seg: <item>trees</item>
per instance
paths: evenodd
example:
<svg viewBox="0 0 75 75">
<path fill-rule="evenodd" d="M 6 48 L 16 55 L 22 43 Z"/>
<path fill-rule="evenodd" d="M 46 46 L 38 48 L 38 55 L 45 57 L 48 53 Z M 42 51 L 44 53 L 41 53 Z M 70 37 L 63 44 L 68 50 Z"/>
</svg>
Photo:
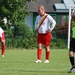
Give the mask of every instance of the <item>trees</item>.
<svg viewBox="0 0 75 75">
<path fill-rule="evenodd" d="M 7 37 L 6 43 L 7 43 L 11 44 L 12 42 L 12 46 L 13 45 L 15 44 L 15 40 L 16 38 L 16 42 L 19 37 L 20 39 L 20 35 L 22 39 L 21 40 L 23 39 L 24 41 L 24 37 L 26 39 L 25 37 L 28 37 L 27 33 L 28 34 L 29 32 L 29 36 L 30 38 L 30 34 L 32 37 L 32 33 L 27 26 L 27 24 L 26 26 L 24 22 L 25 20 L 25 16 L 30 13 L 29 12 L 27 9 L 28 8 L 27 3 L 27 2 L 34 1 L 32 0 L 0 0 L 0 26 L 4 29 L 6 37 Z M 4 24 L 4 20 L 2 19 L 6 18 L 7 20 L 7 24 Z M 13 38 L 14 40 L 14 44 L 13 43 Z M 19 42 L 21 43 L 23 41 Z M 11 41 L 11 43 L 9 42 Z"/>
<path fill-rule="evenodd" d="M 12 24 L 13 25 L 15 25 L 15 23 L 20 21 L 24 21 L 26 15 L 30 13 L 28 12 L 27 7 L 27 2 L 34 1 L 32 0 L 0 0 L 0 25 L 2 28 L 3 26 L 5 30 L 5 26 L 7 28 L 6 26 L 8 26 Z M 3 18 L 7 18 L 7 24 L 9 25 L 4 25 Z"/>
<path fill-rule="evenodd" d="M 28 13 L 27 8 L 27 2 L 32 1 L 30 0 L 0 0 L 0 26 L 4 28 L 4 29 L 8 28 L 11 24 L 14 25 L 16 25 L 14 24 L 18 21 L 19 23 L 20 20 L 23 21 L 25 17 Z M 4 25 L 3 18 L 7 18 L 7 25 Z"/>
<path fill-rule="evenodd" d="M 4 28 L 4 29 L 9 27 L 11 25 L 17 25 L 15 23 L 20 21 L 24 21 L 26 15 L 29 13 L 27 9 L 27 2 L 32 1 L 30 0 L 0 0 L 0 26 Z M 3 18 L 7 18 L 7 25 L 4 25 Z"/>
<path fill-rule="evenodd" d="M 11 23 L 14 23 L 15 21 L 24 20 L 26 14 L 28 14 L 27 7 L 27 2 L 31 1 L 32 0 L 0 0 L 0 23 L 2 23 L 2 20 L 5 16 L 9 22 L 9 19 Z"/>
</svg>

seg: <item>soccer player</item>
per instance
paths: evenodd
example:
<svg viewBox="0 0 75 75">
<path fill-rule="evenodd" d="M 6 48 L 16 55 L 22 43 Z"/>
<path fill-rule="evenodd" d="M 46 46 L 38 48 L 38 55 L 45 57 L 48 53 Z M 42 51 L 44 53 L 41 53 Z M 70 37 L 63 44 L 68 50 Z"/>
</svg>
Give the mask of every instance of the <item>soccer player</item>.
<svg viewBox="0 0 75 75">
<path fill-rule="evenodd" d="M 70 73 L 75 72 L 75 62 L 74 58 L 75 46 L 75 11 L 72 15 L 71 23 L 71 27 L 72 33 L 70 44 L 69 55 L 69 59 L 72 66 L 72 67 L 68 73 Z"/>
<path fill-rule="evenodd" d="M 46 59 L 44 63 L 49 63 L 50 49 L 51 48 L 49 48 L 52 35 L 51 33 L 54 28 L 56 24 L 55 20 L 49 15 L 50 14 L 45 13 L 45 9 L 44 6 L 39 6 L 38 8 L 38 12 L 39 16 L 38 14 L 35 24 L 35 28 L 37 33 L 37 41 L 38 45 L 37 54 L 37 60 L 34 62 L 39 63 L 41 63 L 42 47 L 42 43 L 45 47 L 46 53 L 46 58 L 44 59 Z"/>
<path fill-rule="evenodd" d="M 4 57 L 5 49 L 6 49 L 5 42 L 5 38 L 4 31 L 0 26 L 0 36 L 1 48 L 1 56 Z"/>
</svg>

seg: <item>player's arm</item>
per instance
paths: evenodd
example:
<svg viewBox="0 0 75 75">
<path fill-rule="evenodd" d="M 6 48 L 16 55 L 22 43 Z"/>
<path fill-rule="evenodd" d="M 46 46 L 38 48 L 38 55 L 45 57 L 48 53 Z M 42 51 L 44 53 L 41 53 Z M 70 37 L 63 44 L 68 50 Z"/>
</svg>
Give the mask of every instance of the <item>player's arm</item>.
<svg viewBox="0 0 75 75">
<path fill-rule="evenodd" d="M 48 16 L 48 19 L 50 23 L 49 28 L 50 33 L 54 28 L 56 24 L 55 20 L 50 16 Z"/>
</svg>

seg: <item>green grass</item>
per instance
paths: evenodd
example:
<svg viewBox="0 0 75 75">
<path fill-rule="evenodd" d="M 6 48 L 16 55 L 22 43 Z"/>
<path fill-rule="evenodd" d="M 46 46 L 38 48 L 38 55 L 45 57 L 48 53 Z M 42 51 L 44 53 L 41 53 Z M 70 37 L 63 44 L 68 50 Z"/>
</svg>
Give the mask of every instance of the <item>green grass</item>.
<svg viewBox="0 0 75 75">
<path fill-rule="evenodd" d="M 6 50 L 5 55 L 5 57 L 4 58 L 0 57 L 0 75 L 70 75 L 67 73 L 68 71 L 71 67 L 68 56 L 68 50 L 66 49 L 55 49 L 55 50 L 53 49 L 51 50 L 50 63 L 46 64 L 44 63 L 45 57 L 45 50 L 43 50 L 42 59 L 42 63 L 34 63 L 34 62 L 36 59 L 36 49 L 34 50 L 26 50 L 14 49 L 16 50 L 12 49 L 10 50 Z M 71 73 L 71 75 L 75 75 L 75 73 Z"/>
</svg>

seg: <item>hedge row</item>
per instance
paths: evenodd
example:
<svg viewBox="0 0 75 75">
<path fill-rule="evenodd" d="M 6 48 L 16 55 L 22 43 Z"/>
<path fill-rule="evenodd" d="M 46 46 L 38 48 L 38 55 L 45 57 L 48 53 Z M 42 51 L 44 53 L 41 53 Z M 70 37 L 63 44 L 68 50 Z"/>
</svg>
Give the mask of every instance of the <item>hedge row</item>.
<svg viewBox="0 0 75 75">
<path fill-rule="evenodd" d="M 35 48 L 37 48 L 37 44 L 36 39 L 35 37 L 31 38 L 27 38 L 23 39 L 15 38 L 7 38 L 6 40 L 6 44 L 7 48 L 23 48 L 27 49 L 32 48 L 30 49 Z M 61 48 L 59 49 L 63 48 L 61 49 L 67 48 L 67 40 L 65 39 L 53 39 L 52 38 L 50 47 L 53 48 Z"/>
</svg>

